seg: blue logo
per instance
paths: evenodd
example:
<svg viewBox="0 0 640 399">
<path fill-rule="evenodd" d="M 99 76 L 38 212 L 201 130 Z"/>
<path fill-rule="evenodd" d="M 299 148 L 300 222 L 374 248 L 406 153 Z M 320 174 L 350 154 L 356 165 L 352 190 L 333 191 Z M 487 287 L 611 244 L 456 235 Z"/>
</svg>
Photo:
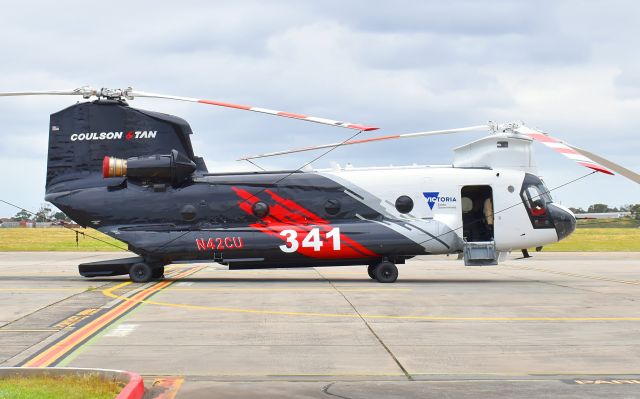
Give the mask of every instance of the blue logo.
<svg viewBox="0 0 640 399">
<path fill-rule="evenodd" d="M 438 199 L 439 192 L 423 192 L 424 197 L 427 199 L 427 202 L 431 210 L 432 210 L 434 206 Z"/>
<path fill-rule="evenodd" d="M 423 194 L 426 199 L 430 209 L 433 210 L 434 205 L 437 203 L 439 209 L 446 208 L 455 208 L 457 201 L 455 197 L 443 196 L 439 196 L 440 192 L 423 192 Z"/>
</svg>

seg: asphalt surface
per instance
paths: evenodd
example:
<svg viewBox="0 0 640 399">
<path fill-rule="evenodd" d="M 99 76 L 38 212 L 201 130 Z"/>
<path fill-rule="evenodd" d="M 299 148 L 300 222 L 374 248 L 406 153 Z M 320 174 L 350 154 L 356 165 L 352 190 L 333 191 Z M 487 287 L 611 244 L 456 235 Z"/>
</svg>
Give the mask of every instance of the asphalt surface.
<svg viewBox="0 0 640 399">
<path fill-rule="evenodd" d="M 633 398 L 640 396 L 640 253 L 540 253 L 527 260 L 513 258 L 496 267 L 465 267 L 454 257 L 424 257 L 400 266 L 400 279 L 394 284 L 380 284 L 368 278 L 364 267 L 230 271 L 219 265 L 175 265 L 167 271 L 167 280 L 144 285 L 128 283 L 125 277 L 86 279 L 77 274 L 77 263 L 113 258 L 119 254 L 83 253 L 0 253 L 0 366 L 93 367 L 136 371 L 144 375 L 150 398 L 164 392 L 166 398 L 390 398 L 487 398 L 524 397 L 588 398 L 592 397 Z"/>
</svg>

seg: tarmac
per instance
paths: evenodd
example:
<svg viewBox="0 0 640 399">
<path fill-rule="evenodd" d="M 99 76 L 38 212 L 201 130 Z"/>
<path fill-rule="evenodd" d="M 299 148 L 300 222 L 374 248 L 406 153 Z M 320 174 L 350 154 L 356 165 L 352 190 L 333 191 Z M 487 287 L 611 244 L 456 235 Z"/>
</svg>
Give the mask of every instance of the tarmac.
<svg viewBox="0 0 640 399">
<path fill-rule="evenodd" d="M 506 398 L 518 397 L 593 398 L 640 398 L 640 253 L 535 253 L 532 259 L 511 258 L 497 267 L 466 267 L 454 256 L 417 257 L 399 266 L 400 276 L 395 284 L 380 284 L 368 278 L 365 267 L 312 268 L 230 271 L 218 264 L 173 265 L 167 269 L 167 279 L 146 284 L 131 284 L 125 276 L 87 279 L 77 275 L 77 264 L 123 256 L 113 253 L 0 253 L 0 366 L 45 367 L 88 367 L 130 370 L 144 375 L 149 397 L 178 398 Z"/>
</svg>

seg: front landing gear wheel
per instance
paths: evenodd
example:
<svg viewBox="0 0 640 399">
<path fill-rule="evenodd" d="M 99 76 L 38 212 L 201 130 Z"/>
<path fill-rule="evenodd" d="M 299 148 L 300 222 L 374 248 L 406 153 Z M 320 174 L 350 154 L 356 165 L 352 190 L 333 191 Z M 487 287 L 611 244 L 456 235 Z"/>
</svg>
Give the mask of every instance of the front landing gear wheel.
<svg viewBox="0 0 640 399">
<path fill-rule="evenodd" d="M 379 263 L 375 269 L 375 278 L 381 283 L 392 283 L 396 281 L 398 276 L 398 270 L 395 264 L 391 262 L 387 261 L 382 261 L 384 262 Z"/>
<path fill-rule="evenodd" d="M 152 273 L 152 278 L 157 279 L 163 278 L 164 274 L 164 266 L 160 266 L 160 267 L 153 268 Z"/>
<path fill-rule="evenodd" d="M 129 272 L 130 278 L 133 282 L 140 283 L 145 283 L 150 281 L 153 277 L 153 270 L 148 264 L 144 263 L 136 263 L 130 267 Z"/>
<path fill-rule="evenodd" d="M 376 279 L 375 272 L 377 264 L 373 264 L 368 266 L 367 271 L 370 278 L 375 280 Z"/>
</svg>

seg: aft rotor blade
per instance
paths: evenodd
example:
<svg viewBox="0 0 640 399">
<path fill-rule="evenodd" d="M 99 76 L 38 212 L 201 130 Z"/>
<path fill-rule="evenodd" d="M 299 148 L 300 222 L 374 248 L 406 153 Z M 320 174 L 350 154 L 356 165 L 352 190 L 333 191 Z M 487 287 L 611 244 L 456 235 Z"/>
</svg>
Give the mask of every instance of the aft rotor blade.
<svg viewBox="0 0 640 399">
<path fill-rule="evenodd" d="M 585 152 L 569 145 L 563 141 L 536 130 L 534 130 L 525 126 L 519 126 L 515 131 L 539 142 L 570 159 L 583 166 L 605 174 L 614 175 L 614 173 L 591 156 L 593 154 Z M 603 160 L 603 158 L 597 157 Z"/>
<path fill-rule="evenodd" d="M 488 130 L 490 127 L 487 125 L 474 126 L 461 128 L 429 131 L 412 133 L 401 134 L 381 136 L 371 138 L 355 140 L 321 145 L 287 150 L 243 157 L 238 159 L 239 161 L 244 160 L 248 160 L 275 156 L 322 149 L 334 147 L 366 143 L 380 141 L 398 139 L 417 137 L 448 134 L 463 132 Z"/>
<path fill-rule="evenodd" d="M 143 97 L 169 99 L 174 100 L 192 102 L 211 105 L 263 113 L 283 117 L 290 118 L 312 122 L 364 131 L 369 131 L 379 129 L 376 127 L 340 121 L 281 111 L 257 107 L 235 104 L 196 98 L 175 96 L 131 90 L 127 93 L 132 97 Z"/>
<path fill-rule="evenodd" d="M 43 95 L 81 95 L 86 98 L 96 94 L 95 90 L 89 87 L 82 87 L 80 88 L 64 90 L 54 90 L 32 91 L 1 92 L 0 91 L 0 96 L 20 96 Z"/>
</svg>

